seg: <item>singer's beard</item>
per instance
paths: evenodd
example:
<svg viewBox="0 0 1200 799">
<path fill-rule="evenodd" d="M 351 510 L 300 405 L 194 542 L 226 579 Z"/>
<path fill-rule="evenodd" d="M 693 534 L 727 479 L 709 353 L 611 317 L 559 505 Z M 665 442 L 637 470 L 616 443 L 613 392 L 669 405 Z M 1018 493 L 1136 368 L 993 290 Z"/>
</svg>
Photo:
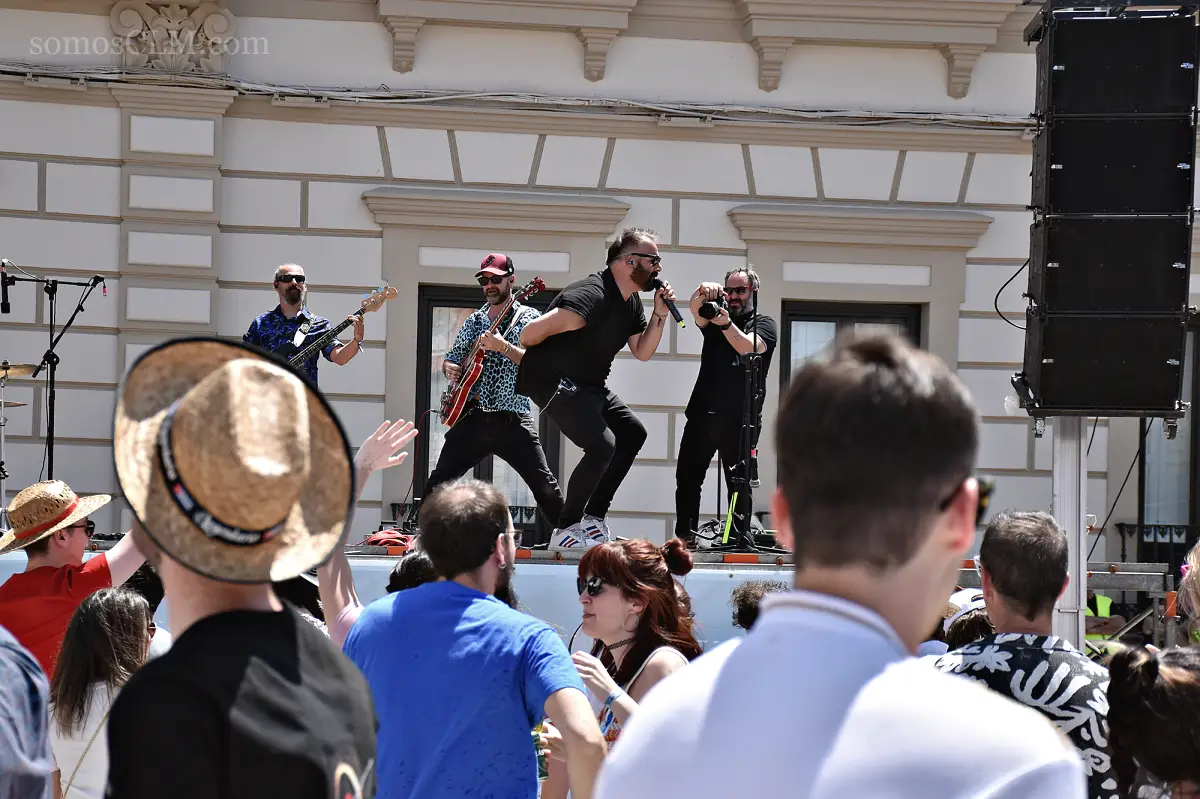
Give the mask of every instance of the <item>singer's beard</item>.
<svg viewBox="0 0 1200 799">
<path fill-rule="evenodd" d="M 631 278 L 640 291 L 647 291 L 651 289 L 656 274 L 653 270 L 648 270 L 640 266 L 636 266 L 631 273 Z"/>
</svg>

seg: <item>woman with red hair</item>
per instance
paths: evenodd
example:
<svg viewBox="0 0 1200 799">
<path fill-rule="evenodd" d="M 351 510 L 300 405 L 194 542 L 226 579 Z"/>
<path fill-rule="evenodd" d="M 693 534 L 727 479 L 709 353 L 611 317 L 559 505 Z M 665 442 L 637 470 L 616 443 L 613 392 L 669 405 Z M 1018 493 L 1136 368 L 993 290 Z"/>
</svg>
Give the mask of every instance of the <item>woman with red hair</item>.
<svg viewBox="0 0 1200 799">
<path fill-rule="evenodd" d="M 694 636 L 688 597 L 673 575 L 684 576 L 692 570 L 692 559 L 684 542 L 675 537 L 660 548 L 645 540 L 617 540 L 589 548 L 579 562 L 577 584 L 582 612 L 582 632 L 595 641 L 591 653 L 577 652 L 571 655 L 598 708 L 598 721 L 609 745 L 616 741 L 622 726 L 636 710 L 639 702 L 653 686 L 701 654 L 702 648 Z M 550 750 L 549 774 L 542 791 L 542 799 L 561 799 L 566 796 L 567 786 L 562 750 L 552 727 L 543 738 Z"/>
</svg>

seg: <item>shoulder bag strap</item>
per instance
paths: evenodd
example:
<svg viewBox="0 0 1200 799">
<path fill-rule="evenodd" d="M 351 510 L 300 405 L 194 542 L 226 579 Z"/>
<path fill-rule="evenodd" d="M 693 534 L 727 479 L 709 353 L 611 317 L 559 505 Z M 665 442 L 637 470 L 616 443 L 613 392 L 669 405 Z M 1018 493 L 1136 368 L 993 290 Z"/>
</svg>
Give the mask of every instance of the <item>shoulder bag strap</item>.
<svg viewBox="0 0 1200 799">
<path fill-rule="evenodd" d="M 100 723 L 92 735 L 88 743 L 78 761 L 65 787 L 62 792 L 63 799 L 66 799 L 78 771 L 99 734 L 103 731 L 112 708 L 112 703 L 104 715 Z"/>
</svg>

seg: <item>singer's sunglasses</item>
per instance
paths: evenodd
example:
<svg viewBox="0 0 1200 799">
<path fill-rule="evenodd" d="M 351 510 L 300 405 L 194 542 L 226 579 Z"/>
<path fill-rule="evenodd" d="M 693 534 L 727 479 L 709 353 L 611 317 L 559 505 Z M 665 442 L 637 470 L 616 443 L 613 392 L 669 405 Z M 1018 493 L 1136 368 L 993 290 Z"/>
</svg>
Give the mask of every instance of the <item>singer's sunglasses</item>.
<svg viewBox="0 0 1200 799">
<path fill-rule="evenodd" d="M 290 283 L 294 282 L 298 284 L 304 284 L 306 281 L 306 277 L 302 275 L 285 274 L 278 277 L 277 282 L 284 283 Z"/>
<path fill-rule="evenodd" d="M 661 262 L 661 256 L 656 254 L 642 253 L 629 253 L 630 256 L 649 259 L 651 266 L 658 266 Z"/>
<path fill-rule="evenodd" d="M 489 285 L 501 285 L 504 281 L 508 279 L 509 275 L 498 275 L 488 276 L 484 275 L 477 278 L 478 283 L 481 287 Z"/>
<path fill-rule="evenodd" d="M 577 593 L 581 595 L 586 591 L 589 597 L 597 597 L 603 590 L 605 585 L 610 584 L 598 577 L 591 577 L 589 578 L 577 577 Z"/>
</svg>

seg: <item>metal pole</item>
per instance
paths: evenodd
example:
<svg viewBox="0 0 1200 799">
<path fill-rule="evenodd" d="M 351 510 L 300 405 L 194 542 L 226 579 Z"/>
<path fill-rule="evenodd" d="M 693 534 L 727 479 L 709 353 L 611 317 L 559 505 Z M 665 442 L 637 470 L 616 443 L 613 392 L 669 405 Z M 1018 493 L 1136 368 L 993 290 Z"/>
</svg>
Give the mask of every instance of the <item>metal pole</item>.
<svg viewBox="0 0 1200 799">
<path fill-rule="evenodd" d="M 1053 515 L 1068 533 L 1068 567 L 1070 578 L 1068 587 L 1056 605 L 1053 623 L 1054 635 L 1064 638 L 1082 651 L 1085 638 L 1085 617 L 1087 582 L 1087 526 L 1085 517 L 1087 480 L 1086 459 L 1082 417 L 1057 417 L 1053 423 Z"/>
</svg>

